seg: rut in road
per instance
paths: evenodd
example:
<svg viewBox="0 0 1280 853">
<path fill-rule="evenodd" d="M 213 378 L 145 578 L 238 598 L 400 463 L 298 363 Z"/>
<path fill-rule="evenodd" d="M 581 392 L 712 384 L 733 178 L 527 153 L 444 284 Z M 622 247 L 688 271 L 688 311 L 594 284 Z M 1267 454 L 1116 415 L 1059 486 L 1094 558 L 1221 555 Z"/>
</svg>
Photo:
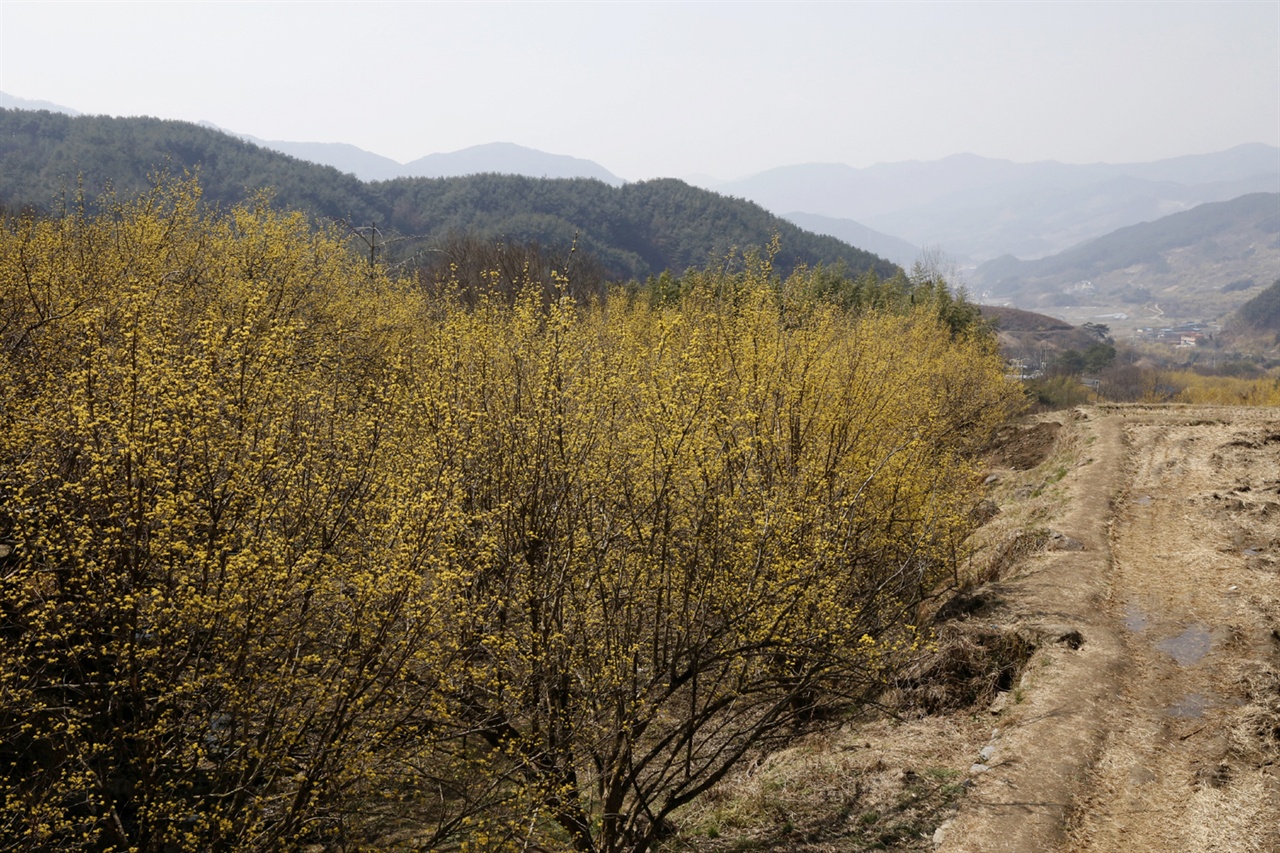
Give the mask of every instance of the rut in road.
<svg viewBox="0 0 1280 853">
<path fill-rule="evenodd" d="M 1280 424 L 1248 415 L 1193 417 L 1164 413 L 1128 420 L 1125 426 L 1126 486 L 1117 496 L 1111 536 L 1112 582 L 1107 605 L 1123 627 L 1123 692 L 1104 720 L 1108 736 L 1075 819 L 1073 850 L 1273 851 L 1280 849 L 1280 801 L 1270 744 L 1249 732 L 1251 698 L 1248 685 L 1267 681 L 1276 652 L 1269 619 L 1279 593 L 1274 555 L 1280 528 Z"/>
</svg>

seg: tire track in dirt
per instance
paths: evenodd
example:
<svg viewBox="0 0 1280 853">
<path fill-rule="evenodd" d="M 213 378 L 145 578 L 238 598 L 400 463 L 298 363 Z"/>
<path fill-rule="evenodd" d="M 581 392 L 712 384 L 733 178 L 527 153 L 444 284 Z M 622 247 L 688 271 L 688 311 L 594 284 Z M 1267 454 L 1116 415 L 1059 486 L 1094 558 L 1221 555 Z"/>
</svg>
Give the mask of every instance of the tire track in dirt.
<svg viewBox="0 0 1280 853">
<path fill-rule="evenodd" d="M 1266 766 L 1268 743 L 1252 744 L 1238 732 L 1249 697 L 1241 685 L 1251 669 L 1265 667 L 1276 651 L 1266 612 L 1266 598 L 1278 592 L 1275 570 L 1262 559 L 1280 540 L 1280 434 L 1280 423 L 1247 410 L 1176 411 L 1143 413 L 1126 419 L 1127 483 L 1116 502 L 1111 541 L 1113 564 L 1109 611 L 1121 623 L 1124 654 L 1122 694 L 1105 718 L 1106 743 L 1076 809 L 1072 832 L 1072 850 L 1271 851 L 1280 849 L 1280 809 L 1275 774 Z"/>
<path fill-rule="evenodd" d="M 1088 458 L 1065 479 L 1069 498 L 1052 526 L 1083 543 L 1083 551 L 1041 553 L 999 587 L 1008 605 L 1001 621 L 1043 638 L 1016 691 L 1020 701 L 999 719 L 989 771 L 976 776 L 963 808 L 941 836 L 941 848 L 950 851 L 1280 851 L 1280 641 L 1280 557 L 1280 414 L 1272 410 L 1171 407 L 1110 407 L 1078 411 L 1073 426 Z M 1056 643 L 1075 630 L 1084 643 Z"/>
</svg>

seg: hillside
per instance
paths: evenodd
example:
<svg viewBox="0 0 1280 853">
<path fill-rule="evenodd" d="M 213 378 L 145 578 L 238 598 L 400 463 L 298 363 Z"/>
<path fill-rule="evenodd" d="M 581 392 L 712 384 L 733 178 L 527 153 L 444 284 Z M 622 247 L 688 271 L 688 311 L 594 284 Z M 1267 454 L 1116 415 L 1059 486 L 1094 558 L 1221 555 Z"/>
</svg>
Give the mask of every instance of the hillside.
<svg viewBox="0 0 1280 853">
<path fill-rule="evenodd" d="M 1024 308 L 1051 309 L 1083 318 L 1109 312 L 1133 315 L 1136 319 L 1166 322 L 1172 319 L 1217 319 L 1233 311 L 1271 282 L 1280 266 L 1280 193 L 1254 193 L 1225 202 L 1206 204 L 1150 222 L 1129 226 L 1047 258 L 1026 261 L 1007 256 L 985 263 L 974 272 L 975 287 L 988 300 L 1007 299 Z"/>
<path fill-rule="evenodd" d="M 1046 315 L 1007 307 L 983 305 L 979 307 L 983 318 L 995 326 L 1001 353 L 1007 359 L 1020 359 L 1028 369 L 1042 369 L 1070 349 L 1082 353 L 1105 338 L 1105 330 L 1099 327 L 1080 327 Z"/>
<path fill-rule="evenodd" d="M 421 251 L 457 232 L 563 246 L 573 241 L 600 259 L 614 278 L 637 279 L 669 269 L 677 272 L 722 258 L 729 250 L 766 246 L 777 233 L 783 246 L 776 265 L 784 273 L 798 265 L 841 264 L 856 272 L 872 269 L 889 276 L 897 269 L 887 261 L 830 237 L 811 234 L 749 202 L 725 197 L 673 180 L 656 180 L 615 187 L 589 179 L 542 179 L 490 174 L 451 178 L 415 178 L 367 184 L 334 168 L 306 162 L 195 124 L 146 118 L 75 117 L 20 110 L 0 110 L 0 158 L 7 166 L 0 175 L 0 203 L 11 210 L 30 205 L 40 210 L 53 210 L 80 185 L 91 200 L 110 186 L 126 196 L 146 188 L 156 172 L 198 172 L 206 200 L 226 207 L 270 187 L 278 205 L 306 211 L 317 218 L 363 225 L 375 222 L 383 232 L 414 236 L 411 251 Z"/>
<path fill-rule="evenodd" d="M 1221 337 L 1226 345 L 1242 351 L 1258 350 L 1275 352 L 1280 349 L 1280 277 L 1234 312 L 1225 325 Z"/>
<path fill-rule="evenodd" d="M 0 110 L 0 159 L 6 166 L 0 174 L 0 204 L 12 209 L 28 205 L 44 211 L 56 209 L 64 195 L 73 197 L 79 185 L 89 200 L 96 199 L 109 187 L 128 197 L 149 187 L 156 172 L 198 171 L 205 200 L 226 207 L 270 186 L 280 204 L 327 219 L 346 218 L 364 222 L 380 218 L 380 210 L 372 204 L 367 187 L 354 177 L 266 149 L 218 131 L 190 123 L 142 117 L 69 116 L 40 111 Z"/>
</svg>

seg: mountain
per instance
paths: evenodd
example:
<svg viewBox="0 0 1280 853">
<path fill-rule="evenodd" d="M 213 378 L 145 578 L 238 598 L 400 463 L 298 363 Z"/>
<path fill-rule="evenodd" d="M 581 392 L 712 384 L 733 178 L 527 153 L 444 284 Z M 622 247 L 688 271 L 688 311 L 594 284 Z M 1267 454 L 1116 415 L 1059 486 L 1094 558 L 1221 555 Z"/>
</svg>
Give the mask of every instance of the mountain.
<svg viewBox="0 0 1280 853">
<path fill-rule="evenodd" d="M 555 178 L 587 178 L 619 187 L 624 181 L 595 162 L 565 155 L 552 154 L 510 143 L 493 143 L 474 146 L 453 152 L 430 154 L 405 164 L 347 143 L 297 142 L 270 140 L 228 130 L 209 122 L 200 122 L 201 125 L 298 159 L 329 166 L 368 182 L 390 180 L 403 177 L 452 177 L 488 173 Z"/>
<path fill-rule="evenodd" d="M 7 109 L 32 110 L 41 110 L 75 116 L 81 114 L 76 110 L 43 100 L 30 100 L 14 96 L 4 92 L 0 92 L 0 108 Z"/>
<path fill-rule="evenodd" d="M 1079 327 L 1050 316 L 1008 307 L 984 305 L 979 307 L 983 318 L 994 325 L 1001 352 L 1006 359 L 1021 360 L 1023 369 L 1029 371 L 1042 370 L 1064 352 L 1072 349 L 1082 353 L 1091 346 L 1105 339 L 1105 332 L 1097 326 Z"/>
<path fill-rule="evenodd" d="M 872 226 L 916 240 L 930 234 L 928 245 L 965 248 L 958 253 L 977 260 L 1006 254 L 1035 259 L 1060 252 L 1081 242 L 1132 224 L 1154 220 L 1204 203 L 1228 200 L 1252 192 L 1280 192 L 1280 173 L 1226 182 L 1188 185 L 1119 176 L 1072 188 L 1036 187 L 1002 198 L 996 190 L 970 191 L 938 199 L 927 207 L 870 219 Z"/>
<path fill-rule="evenodd" d="M 612 186 L 620 186 L 624 181 L 593 161 L 565 155 L 550 154 L 510 143 L 498 142 L 474 146 L 450 153 L 431 154 L 410 162 L 403 167 L 402 177 L 450 177 L 483 173 L 513 174 L 531 177 L 560 178 L 586 178 L 599 180 Z"/>
<path fill-rule="evenodd" d="M 76 117 L 23 110 L 0 110 L 0 206 L 56 209 L 80 187 L 91 201 L 109 186 L 125 196 L 146 190 L 157 170 L 180 175 L 186 170 L 198 173 L 205 201 L 226 207 L 269 189 L 277 205 L 305 211 L 320 220 L 339 220 L 355 227 L 376 224 L 383 235 L 412 235 L 401 244 L 407 253 L 427 250 L 460 233 L 516 241 L 534 240 L 548 246 L 576 246 L 599 259 L 614 278 L 629 279 L 722 261 L 732 250 L 766 246 L 777 233 L 782 249 L 774 264 L 783 273 L 800 264 L 842 264 L 856 273 L 871 269 L 886 277 L 895 274 L 894 264 L 828 236 L 813 235 L 747 201 L 729 198 L 671 179 L 612 186 L 594 178 L 545 179 L 489 173 L 447 178 L 404 178 L 368 184 L 331 166 L 316 165 L 196 124 L 147 118 Z"/>
<path fill-rule="evenodd" d="M 1208 203 L 1149 222 L 1128 226 L 1049 257 L 1025 261 L 1007 255 L 979 266 L 973 275 L 975 286 L 986 300 L 1008 299 L 1025 308 L 1077 308 L 1133 314 L 1166 323 L 1170 319 L 1215 319 L 1232 311 L 1272 281 L 1280 267 L 1280 193 L 1253 193 L 1225 202 Z"/>
<path fill-rule="evenodd" d="M 261 190 L 271 189 L 280 204 L 310 212 L 320 218 L 366 222 L 383 218 L 364 183 L 333 168 L 309 163 L 263 148 L 222 132 L 190 123 L 142 117 L 68 116 L 44 111 L 0 110 L 0 204 L 11 209 L 25 207 L 48 211 L 58 209 L 81 191 L 90 202 L 112 188 L 127 198 L 148 188 L 156 171 L 180 175 L 187 169 L 198 174 L 205 200 L 224 207 L 234 204 Z"/>
<path fill-rule="evenodd" d="M 905 268 L 909 268 L 923 256 L 921 248 L 901 239 L 879 232 L 853 220 L 796 212 L 785 214 L 785 219 L 813 233 L 829 235 L 883 257 Z"/>
<path fill-rule="evenodd" d="M 341 172 L 352 175 L 363 181 L 374 181 L 389 180 L 406 175 L 404 165 L 390 158 L 344 143 L 298 142 L 264 140 L 247 134 L 231 134 L 261 147 L 280 152 L 295 158 L 317 164 L 330 166 Z"/>
<path fill-rule="evenodd" d="M 1252 143 L 1212 154 L 1173 158 L 1152 163 L 1071 165 L 1053 162 L 1018 163 L 963 154 L 936 161 L 881 164 L 861 169 L 841 164 L 812 164 L 780 167 L 738 181 L 704 184 L 708 189 L 750 199 L 780 214 L 796 211 L 855 221 L 918 246 L 938 247 L 949 256 L 981 262 L 1007 253 L 1026 258 L 1044 257 L 1125 226 L 1157 218 L 1208 202 L 1223 201 L 1253 192 L 1280 192 L 1280 148 Z"/>
</svg>

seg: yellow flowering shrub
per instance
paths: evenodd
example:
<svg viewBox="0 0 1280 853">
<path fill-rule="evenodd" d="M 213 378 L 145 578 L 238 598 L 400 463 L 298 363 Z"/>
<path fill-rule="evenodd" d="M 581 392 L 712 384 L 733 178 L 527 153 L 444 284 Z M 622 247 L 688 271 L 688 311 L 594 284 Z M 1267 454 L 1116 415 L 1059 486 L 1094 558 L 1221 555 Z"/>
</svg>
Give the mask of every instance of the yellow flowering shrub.
<svg viewBox="0 0 1280 853">
<path fill-rule="evenodd" d="M 974 492 L 973 452 L 1015 400 L 987 343 L 956 334 L 931 301 L 908 311 L 853 313 L 823 298 L 805 271 L 781 284 L 760 261 L 741 271 L 686 275 L 679 299 L 645 300 L 621 291 L 587 305 L 531 286 L 515 299 L 460 281 L 425 294 L 354 257 L 338 237 L 261 202 L 216 216 L 201 212 L 196 185 L 177 182 L 102 215 L 11 222 L 0 234 L 0 840 L 0 850 L 258 850 L 312 842 L 364 843 L 383 827 L 411 825 L 421 847 L 449 841 L 473 850 L 518 848 L 527 843 L 589 851 L 644 850 L 662 836 L 673 812 L 706 790 L 752 750 L 824 720 L 870 695 L 920 638 L 911 621 L 921 598 L 946 583 L 963 549 Z"/>
<path fill-rule="evenodd" d="M 390 283 L 373 281 L 333 235 L 314 235 L 301 217 L 243 208 L 217 220 L 199 217 L 194 185 L 165 188 L 101 217 L 19 222 L 5 231 L 0 249 L 0 374 L 5 376 L 0 433 L 0 508 L 11 550 L 0 576 L 5 641 L 0 666 L 0 835 L 21 849 L 256 849 L 315 832 L 322 805 L 368 770 L 371 752 L 410 710 L 383 699 L 431 629 L 433 545 L 455 521 L 398 470 L 411 462 L 399 410 L 405 328 L 387 308 L 397 303 Z"/>
<path fill-rule="evenodd" d="M 1160 372 L 1153 380 L 1154 386 L 1178 389 L 1173 397 L 1174 401 L 1196 404 L 1223 405 L 1236 405 L 1270 407 L 1280 406 L 1280 378 L 1269 376 L 1249 379 L 1225 376 L 1206 376 L 1189 370 Z"/>
</svg>

